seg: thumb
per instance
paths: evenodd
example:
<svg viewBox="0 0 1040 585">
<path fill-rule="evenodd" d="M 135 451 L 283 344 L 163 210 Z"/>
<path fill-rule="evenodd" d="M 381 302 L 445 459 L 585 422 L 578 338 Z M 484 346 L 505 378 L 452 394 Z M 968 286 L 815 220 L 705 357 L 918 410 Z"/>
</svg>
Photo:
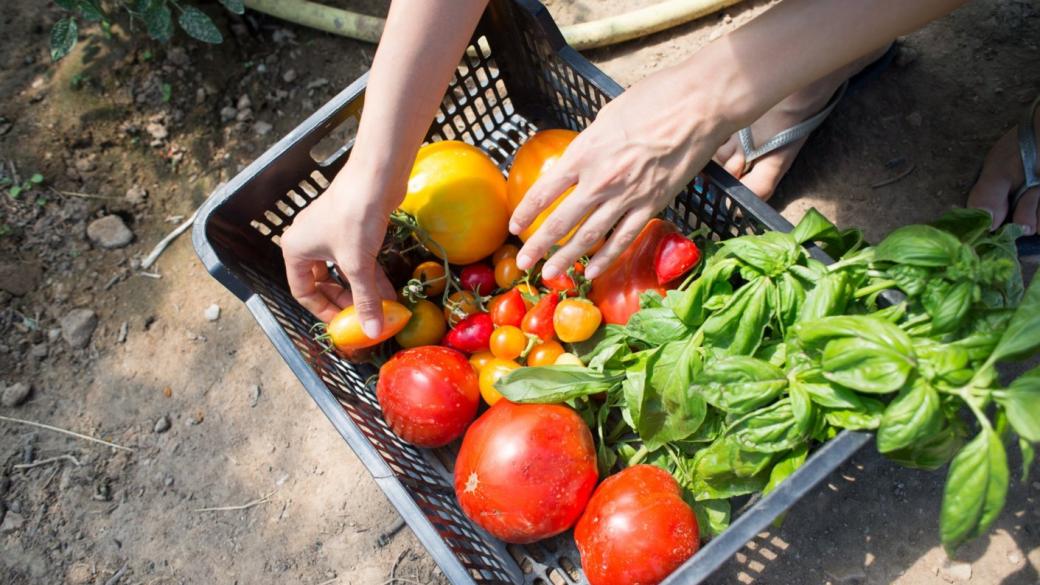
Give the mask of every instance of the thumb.
<svg viewBox="0 0 1040 585">
<path fill-rule="evenodd" d="M 353 303 L 365 335 L 372 339 L 378 338 L 383 328 L 382 298 L 377 287 L 375 262 L 368 258 L 362 265 L 352 270 L 348 270 L 347 277 L 352 293 Z"/>
</svg>

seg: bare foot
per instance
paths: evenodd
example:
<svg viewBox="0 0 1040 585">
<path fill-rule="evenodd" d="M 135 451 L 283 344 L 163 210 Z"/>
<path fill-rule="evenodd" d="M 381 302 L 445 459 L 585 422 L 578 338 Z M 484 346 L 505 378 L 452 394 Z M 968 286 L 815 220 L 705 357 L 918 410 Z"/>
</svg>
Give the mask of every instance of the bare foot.
<svg viewBox="0 0 1040 585">
<path fill-rule="evenodd" d="M 751 125 L 751 131 L 756 147 L 783 131 L 811 117 L 824 108 L 843 82 L 880 57 L 886 51 L 887 46 L 854 62 L 822 78 L 784 99 Z M 769 200 L 781 179 L 788 170 L 808 138 L 803 138 L 770 153 L 754 161 L 750 169 L 745 172 L 745 155 L 738 135 L 734 134 L 717 152 L 714 159 L 763 200 Z"/>
<path fill-rule="evenodd" d="M 1010 198 L 1025 182 L 1024 172 L 1018 143 L 1018 126 L 1015 126 L 1003 135 L 990 149 L 985 159 L 978 179 L 970 192 L 967 205 L 971 207 L 983 209 L 989 212 L 993 219 L 992 229 L 996 229 L 1008 219 Z M 1025 227 L 1025 235 L 1035 235 L 1040 218 L 1040 187 L 1034 187 L 1025 192 L 1012 212 L 1010 220 Z M 1040 134 L 1040 108 L 1033 115 L 1034 131 Z"/>
</svg>

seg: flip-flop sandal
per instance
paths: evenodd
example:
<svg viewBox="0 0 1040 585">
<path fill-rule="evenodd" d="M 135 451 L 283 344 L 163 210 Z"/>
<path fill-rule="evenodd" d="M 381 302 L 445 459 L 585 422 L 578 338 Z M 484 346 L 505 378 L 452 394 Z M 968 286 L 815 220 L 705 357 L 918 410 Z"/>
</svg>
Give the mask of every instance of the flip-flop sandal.
<svg viewBox="0 0 1040 585">
<path fill-rule="evenodd" d="M 1034 118 L 1035 112 L 1040 102 L 1040 95 L 1032 103 L 1018 127 L 1019 151 L 1024 173 L 1025 181 L 1023 185 L 1010 196 L 1008 218 L 1010 219 L 1020 200 L 1029 189 L 1040 186 L 1040 175 L 1037 171 L 1038 148 L 1034 125 Z M 1040 235 L 1035 235 L 1019 238 L 1017 242 L 1019 256 L 1032 256 L 1040 254 Z"/>
<path fill-rule="evenodd" d="M 823 109 L 809 118 L 777 134 L 756 148 L 750 127 L 744 128 L 737 133 L 744 153 L 745 162 L 742 174 L 746 174 L 752 167 L 755 161 L 771 153 L 806 137 L 819 127 L 832 112 L 846 94 L 853 93 L 868 82 L 872 81 L 893 62 L 899 50 L 899 44 L 894 41 L 882 55 L 844 82 L 834 93 Z"/>
</svg>

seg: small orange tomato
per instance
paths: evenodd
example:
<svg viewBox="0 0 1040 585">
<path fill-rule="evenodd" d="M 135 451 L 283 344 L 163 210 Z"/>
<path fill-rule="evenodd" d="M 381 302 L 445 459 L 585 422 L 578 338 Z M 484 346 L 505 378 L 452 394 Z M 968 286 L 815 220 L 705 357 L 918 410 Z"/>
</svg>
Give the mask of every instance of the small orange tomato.
<svg viewBox="0 0 1040 585">
<path fill-rule="evenodd" d="M 457 291 L 448 297 L 444 310 L 444 316 L 449 325 L 453 327 L 468 316 L 480 311 L 480 305 L 476 296 L 472 291 Z"/>
<path fill-rule="evenodd" d="M 523 352 L 527 344 L 527 338 L 523 331 L 517 327 L 509 325 L 495 328 L 490 340 L 490 348 L 491 352 L 495 357 L 507 360 L 513 360 L 519 357 Z"/>
<path fill-rule="evenodd" d="M 438 295 L 442 293 L 446 287 L 447 281 L 443 264 L 437 261 L 426 261 L 419 264 L 413 271 L 412 278 L 420 281 L 423 285 L 423 291 L 428 297 Z"/>
<path fill-rule="evenodd" d="M 407 324 L 412 314 L 405 306 L 395 301 L 382 300 L 383 326 L 380 335 L 374 339 L 368 337 L 362 329 L 360 320 L 354 306 L 350 306 L 344 309 L 331 320 L 327 327 L 327 332 L 334 346 L 341 351 L 349 351 L 374 346 L 399 333 Z"/>
<path fill-rule="evenodd" d="M 554 365 L 566 365 L 583 366 L 585 365 L 578 356 L 572 353 L 563 353 L 554 361 Z"/>
<path fill-rule="evenodd" d="M 446 326 L 445 319 L 439 307 L 429 300 L 422 299 L 408 307 L 413 313 L 407 324 L 395 337 L 397 341 L 402 347 L 407 348 L 438 344 L 446 332 Z"/>
<path fill-rule="evenodd" d="M 492 265 L 497 266 L 502 261 L 508 258 L 512 258 L 515 259 L 519 251 L 519 248 L 513 244 L 506 243 L 496 250 L 491 259 Z"/>
<path fill-rule="evenodd" d="M 548 340 L 534 346 L 526 359 L 527 366 L 542 366 L 553 365 L 558 357 L 565 352 L 561 344 L 555 340 Z"/>
<path fill-rule="evenodd" d="M 495 387 L 495 383 L 511 371 L 519 368 L 520 366 L 516 361 L 495 358 L 490 361 L 481 369 L 479 377 L 479 385 L 480 393 L 490 407 L 503 398 Z"/>
<path fill-rule="evenodd" d="M 489 351 L 481 351 L 483 352 L 478 352 L 470 356 L 469 360 L 471 364 L 478 373 L 491 361 L 496 357 Z"/>
<path fill-rule="evenodd" d="M 556 335 L 561 341 L 571 343 L 588 340 L 596 331 L 602 321 L 602 313 L 596 305 L 586 299 L 565 299 L 558 304 L 553 315 L 553 325 Z"/>
<path fill-rule="evenodd" d="M 495 265 L 494 273 L 496 284 L 501 288 L 508 288 L 513 286 L 513 284 L 523 276 L 523 272 L 518 266 L 515 258 L 506 258 Z"/>
</svg>

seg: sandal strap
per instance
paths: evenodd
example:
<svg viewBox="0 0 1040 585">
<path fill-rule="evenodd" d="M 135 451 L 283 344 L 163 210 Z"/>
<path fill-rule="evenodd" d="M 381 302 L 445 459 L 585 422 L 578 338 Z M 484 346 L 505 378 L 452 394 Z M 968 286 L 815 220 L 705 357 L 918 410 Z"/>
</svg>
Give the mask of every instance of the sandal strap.
<svg viewBox="0 0 1040 585">
<path fill-rule="evenodd" d="M 1037 162 L 1038 152 L 1037 139 L 1034 127 L 1034 116 L 1037 108 L 1040 103 L 1040 95 L 1032 103 L 1018 127 L 1019 150 L 1025 178 L 1025 182 L 1012 196 L 1009 209 L 1014 210 L 1019 201 L 1026 191 L 1034 187 L 1040 186 L 1040 176 L 1037 172 Z"/>
<path fill-rule="evenodd" d="M 745 127 L 739 131 L 738 136 L 745 156 L 744 173 L 748 172 L 755 161 L 781 148 L 785 147 L 806 137 L 819 127 L 834 109 L 843 97 L 848 86 L 847 79 L 834 93 L 824 108 L 809 118 L 789 128 L 778 133 L 756 148 L 750 127 Z M 1036 144 L 1034 139 L 1034 153 Z"/>
</svg>

